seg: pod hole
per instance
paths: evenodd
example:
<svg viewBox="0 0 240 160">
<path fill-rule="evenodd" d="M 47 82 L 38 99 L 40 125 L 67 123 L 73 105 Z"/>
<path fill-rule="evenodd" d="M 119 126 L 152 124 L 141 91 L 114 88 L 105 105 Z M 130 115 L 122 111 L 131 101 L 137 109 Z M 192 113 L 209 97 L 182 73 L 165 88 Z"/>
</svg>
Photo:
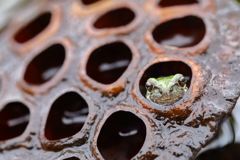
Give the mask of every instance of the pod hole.
<svg viewBox="0 0 240 160">
<path fill-rule="evenodd" d="M 45 128 L 45 137 L 49 140 L 57 140 L 75 135 L 77 133 L 81 130 L 87 118 L 88 114 L 88 106 L 85 100 L 78 94 L 74 92 L 67 92 L 55 100 L 51 107 L 46 123 Z"/>
<path fill-rule="evenodd" d="M 160 44 L 163 45 L 169 46 L 182 48 L 187 47 L 191 47 L 197 45 L 204 37 L 206 32 L 206 28 L 204 23 L 202 19 L 195 16 L 186 16 L 186 17 L 174 19 L 163 23 L 158 25 L 153 31 L 152 34 L 155 41 Z"/>
<path fill-rule="evenodd" d="M 187 84 L 186 84 L 188 88 L 190 87 L 192 76 L 192 71 L 190 67 L 185 63 L 180 61 L 171 61 L 167 62 L 161 62 L 151 65 L 144 73 L 140 80 L 139 87 L 141 93 L 145 98 L 147 92 L 145 86 L 146 83 L 149 78 L 154 78 L 165 77 L 177 74 L 178 73 L 182 74 L 185 78 L 187 80 Z"/>
<path fill-rule="evenodd" d="M 101 154 L 105 160 L 129 160 L 137 154 L 140 150 L 145 140 L 146 134 L 146 127 L 143 121 L 131 112 L 120 111 L 115 113 L 114 113 L 107 119 L 102 128 L 98 137 L 97 142 L 97 146 Z"/>
<path fill-rule="evenodd" d="M 31 22 L 22 28 L 15 34 L 14 38 L 16 42 L 20 43 L 24 43 L 32 39 L 41 33 L 50 23 L 52 15 L 50 12 L 46 12 L 39 16 Z"/>
<path fill-rule="evenodd" d="M 180 5 L 189 5 L 199 3 L 199 1 L 197 0 L 160 0 L 158 4 L 159 6 L 160 7 L 165 8 L 163 7 L 168 7 Z"/>
<path fill-rule="evenodd" d="M 128 67 L 128 66 L 132 59 L 132 53 L 128 46 L 125 44 L 121 42 L 115 42 L 113 43 L 107 44 L 96 49 L 92 52 L 87 63 L 86 69 L 87 73 L 87 75 L 97 82 L 104 84 L 110 84 L 116 81 L 124 72 Z"/>
<path fill-rule="evenodd" d="M 124 26 L 128 24 L 135 18 L 135 14 L 134 13 L 131 9 L 124 7 L 123 8 L 119 8 L 108 12 L 103 15 L 99 18 L 98 18 L 94 24 L 94 27 L 98 29 L 113 28 Z"/>
<path fill-rule="evenodd" d="M 59 44 L 54 44 L 36 56 L 28 65 L 25 72 L 24 76 L 24 80 L 28 83 L 34 85 L 40 85 L 48 81 L 58 73 L 58 72 L 61 68 L 64 62 L 65 58 L 65 49 L 63 45 Z"/>
<path fill-rule="evenodd" d="M 240 143 L 231 143 L 224 146 L 219 146 L 213 149 L 208 150 L 199 155 L 198 156 L 195 160 L 238 160 L 240 156 L 239 150 L 240 148 Z"/>
<path fill-rule="evenodd" d="M 8 103 L 0 112 L 0 141 L 5 140 L 17 137 L 21 135 L 25 130 L 29 122 L 30 116 L 30 112 L 27 106 L 19 102 L 10 102 L 12 103 Z"/>
<path fill-rule="evenodd" d="M 65 160 L 81 160 L 79 158 L 75 157 L 72 157 L 64 159 Z"/>
<path fill-rule="evenodd" d="M 85 5 L 90 5 L 97 2 L 102 1 L 100 0 L 82 0 L 82 3 Z"/>
</svg>

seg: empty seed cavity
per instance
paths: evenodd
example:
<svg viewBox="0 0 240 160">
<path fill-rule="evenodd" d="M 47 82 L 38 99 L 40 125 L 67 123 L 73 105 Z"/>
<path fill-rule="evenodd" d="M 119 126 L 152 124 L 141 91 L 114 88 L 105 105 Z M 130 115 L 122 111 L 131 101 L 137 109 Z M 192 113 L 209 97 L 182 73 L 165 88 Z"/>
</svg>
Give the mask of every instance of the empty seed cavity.
<svg viewBox="0 0 240 160">
<path fill-rule="evenodd" d="M 75 157 L 72 157 L 64 159 L 65 160 L 81 160 L 79 158 Z"/>
<path fill-rule="evenodd" d="M 164 22 L 160 24 L 152 31 L 152 35 L 155 41 L 160 44 L 166 46 L 176 47 L 180 48 L 191 47 L 197 45 L 204 37 L 206 32 L 206 28 L 205 24 L 201 18 L 194 16 L 185 16 L 187 17 L 179 18 L 175 19 Z"/>
<path fill-rule="evenodd" d="M 6 140 L 14 138 L 19 136 L 22 135 L 26 128 L 29 122 L 30 116 L 30 112 L 27 106 L 19 102 L 10 102 L 12 103 L 8 103 L 0 112 L 0 140 Z"/>
<path fill-rule="evenodd" d="M 132 113 L 130 112 L 123 111 L 120 111 L 113 113 L 106 121 L 103 125 L 97 140 L 97 146 L 101 154 L 105 160 L 129 160 L 133 157 L 139 152 L 143 145 L 145 140 L 146 134 L 146 127 L 143 121 L 138 117 Z"/>
<path fill-rule="evenodd" d="M 54 44 L 39 54 L 34 58 L 32 60 L 28 65 L 26 68 L 24 76 L 24 80 L 29 84 L 34 85 L 40 85 L 48 81 L 54 77 L 58 72 L 61 68 L 64 62 L 66 55 L 64 46 L 60 44 Z"/>
<path fill-rule="evenodd" d="M 74 92 L 67 92 L 55 100 L 50 109 L 46 123 L 45 128 L 45 137 L 49 140 L 57 140 L 72 136 L 79 132 L 82 128 L 87 118 L 88 114 L 88 105 L 84 99 L 78 94 Z"/>
<path fill-rule="evenodd" d="M 90 5 L 100 1 L 102 0 L 81 0 L 84 5 Z"/>
<path fill-rule="evenodd" d="M 104 84 L 110 84 L 118 80 L 128 67 L 132 59 L 132 53 L 128 46 L 125 43 L 121 42 L 112 42 L 114 43 L 107 44 L 96 49 L 92 52 L 88 60 L 86 67 L 86 72 L 89 77 L 98 82 Z"/>
<path fill-rule="evenodd" d="M 24 43 L 32 39 L 38 35 L 45 29 L 46 29 L 49 24 L 50 24 L 52 15 L 50 12 L 46 12 L 39 16 L 31 22 L 25 26 L 20 29 L 14 36 L 14 40 L 19 43 Z"/>
<path fill-rule="evenodd" d="M 195 4 L 199 3 L 198 0 L 160 0 L 158 4 L 160 8 L 161 7 L 164 8 L 164 7 L 168 7 L 182 5 L 188 5 Z"/>
<path fill-rule="evenodd" d="M 130 9 L 126 7 L 121 7 L 123 8 L 117 8 L 119 9 L 112 10 L 106 13 L 101 16 L 94 22 L 93 26 L 98 29 L 116 28 L 119 27 L 128 25 L 131 21 L 132 22 L 135 17 L 135 13 Z"/>
</svg>

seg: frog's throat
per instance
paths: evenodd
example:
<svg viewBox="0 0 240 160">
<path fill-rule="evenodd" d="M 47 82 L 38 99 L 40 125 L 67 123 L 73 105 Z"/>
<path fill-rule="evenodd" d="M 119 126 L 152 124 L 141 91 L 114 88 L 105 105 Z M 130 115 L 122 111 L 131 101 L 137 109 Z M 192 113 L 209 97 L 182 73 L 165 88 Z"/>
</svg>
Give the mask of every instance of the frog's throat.
<svg viewBox="0 0 240 160">
<path fill-rule="evenodd" d="M 173 104 L 180 100 L 184 95 L 184 94 L 188 89 L 188 86 L 187 88 L 185 84 L 185 87 L 183 89 L 184 93 L 183 94 L 179 94 L 175 95 L 176 96 L 171 97 L 168 95 L 167 97 L 163 95 L 167 95 L 166 94 L 165 92 L 162 96 L 156 97 L 158 96 L 153 96 L 152 97 L 151 92 L 147 91 L 146 96 L 147 99 L 151 101 L 160 105 L 168 106 Z"/>
<path fill-rule="evenodd" d="M 160 105 L 168 106 L 173 104 L 181 99 L 184 95 L 185 94 L 179 94 L 173 97 L 166 96 L 162 96 L 158 98 L 158 97 L 151 96 L 150 93 L 147 97 L 147 99 L 149 99 L 151 101 Z"/>
</svg>

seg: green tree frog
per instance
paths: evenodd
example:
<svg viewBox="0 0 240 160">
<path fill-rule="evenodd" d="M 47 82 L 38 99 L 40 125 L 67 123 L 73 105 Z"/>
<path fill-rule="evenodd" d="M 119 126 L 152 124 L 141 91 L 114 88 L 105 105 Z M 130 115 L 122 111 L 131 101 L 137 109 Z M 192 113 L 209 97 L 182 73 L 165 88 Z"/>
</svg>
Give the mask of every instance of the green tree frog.
<svg viewBox="0 0 240 160">
<path fill-rule="evenodd" d="M 154 78 L 149 78 L 146 83 L 145 86 L 147 90 L 146 97 L 148 99 L 153 102 L 161 105 L 168 106 L 173 104 L 181 99 L 184 95 L 188 88 L 186 85 L 186 80 L 182 74 L 177 74 L 170 76 L 166 77 Z"/>
</svg>

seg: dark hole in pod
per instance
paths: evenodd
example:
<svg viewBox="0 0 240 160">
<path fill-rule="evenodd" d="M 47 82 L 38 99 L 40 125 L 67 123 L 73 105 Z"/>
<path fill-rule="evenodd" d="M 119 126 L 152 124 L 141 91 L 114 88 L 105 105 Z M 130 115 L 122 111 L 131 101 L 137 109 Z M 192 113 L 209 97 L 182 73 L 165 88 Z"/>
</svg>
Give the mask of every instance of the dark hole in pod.
<svg viewBox="0 0 240 160">
<path fill-rule="evenodd" d="M 160 44 L 170 46 L 182 48 L 187 47 L 191 47 L 197 45 L 204 37 L 206 32 L 206 28 L 204 23 L 202 19 L 195 16 L 186 16 L 186 17 L 174 19 L 163 23 L 158 25 L 153 31 L 152 34 L 155 41 Z"/>
<path fill-rule="evenodd" d="M 181 5 L 188 5 L 192 4 L 199 3 L 198 0 L 160 0 L 158 4 L 160 7 L 167 7 Z"/>
<path fill-rule="evenodd" d="M 128 46 L 125 44 L 121 42 L 113 42 L 115 43 L 107 44 L 96 49 L 92 52 L 87 63 L 86 69 L 87 73 L 87 75 L 96 81 L 101 83 L 104 84 L 110 84 L 116 81 L 124 72 L 127 68 L 132 59 L 132 53 Z"/>
<path fill-rule="evenodd" d="M 189 88 L 191 83 L 192 75 L 192 71 L 190 67 L 186 64 L 184 62 L 178 61 L 171 61 L 167 62 L 161 62 L 154 64 L 147 69 L 144 73 L 141 79 L 139 84 L 140 90 L 143 96 L 145 97 L 146 93 L 146 90 L 145 85 L 148 79 L 151 78 L 165 77 L 177 74 L 178 73 L 182 74 L 186 79 L 187 81 L 187 87 Z"/>
<path fill-rule="evenodd" d="M 24 43 L 30 40 L 42 32 L 49 24 L 52 16 L 50 12 L 47 12 L 39 16 L 31 22 L 22 28 L 15 34 L 14 39 L 19 43 Z"/>
<path fill-rule="evenodd" d="M 100 132 L 99 136 L 97 140 L 97 146 L 101 154 L 105 160 L 128 160 L 135 156 L 139 151 L 141 149 L 146 137 L 146 127 L 143 121 L 135 115 L 130 112 L 120 111 L 115 113 L 114 113 L 107 119 L 102 128 Z"/>
<path fill-rule="evenodd" d="M 40 85 L 46 82 L 56 75 L 57 73 L 60 69 L 64 62 L 65 58 L 65 49 L 63 45 L 59 44 L 54 44 L 36 56 L 28 65 L 25 72 L 24 76 L 24 80 L 28 83 L 34 85 Z"/>
<path fill-rule="evenodd" d="M 125 8 L 121 8 L 114 10 L 110 11 L 103 15 L 98 19 L 96 21 L 94 24 L 94 27 L 99 29 L 108 28 L 114 28 L 123 26 L 129 24 L 135 17 L 135 15 L 133 11 L 128 8 L 123 7 Z"/>
<path fill-rule="evenodd" d="M 25 130 L 29 122 L 30 116 L 30 112 L 28 108 L 23 104 L 19 102 L 10 102 L 12 103 L 8 103 L 0 112 L 0 140 L 5 140 L 17 137 L 21 135 Z"/>
<path fill-rule="evenodd" d="M 64 94 L 55 100 L 51 107 L 46 123 L 45 128 L 45 137 L 49 140 L 57 140 L 68 137 L 72 136 L 80 131 L 84 124 L 87 118 L 88 114 L 88 106 L 85 100 L 78 94 L 74 92 L 69 92 Z"/>
<path fill-rule="evenodd" d="M 72 157 L 64 159 L 65 160 L 81 160 L 79 158 L 75 157 Z"/>
<path fill-rule="evenodd" d="M 85 5 L 89 5 L 95 3 L 99 1 L 102 1 L 100 0 L 82 0 L 82 3 Z"/>
<path fill-rule="evenodd" d="M 213 149 L 207 151 L 198 156 L 195 160 L 239 160 L 240 154 L 239 150 L 240 148 L 240 143 L 233 143 L 225 146 Z"/>
</svg>

